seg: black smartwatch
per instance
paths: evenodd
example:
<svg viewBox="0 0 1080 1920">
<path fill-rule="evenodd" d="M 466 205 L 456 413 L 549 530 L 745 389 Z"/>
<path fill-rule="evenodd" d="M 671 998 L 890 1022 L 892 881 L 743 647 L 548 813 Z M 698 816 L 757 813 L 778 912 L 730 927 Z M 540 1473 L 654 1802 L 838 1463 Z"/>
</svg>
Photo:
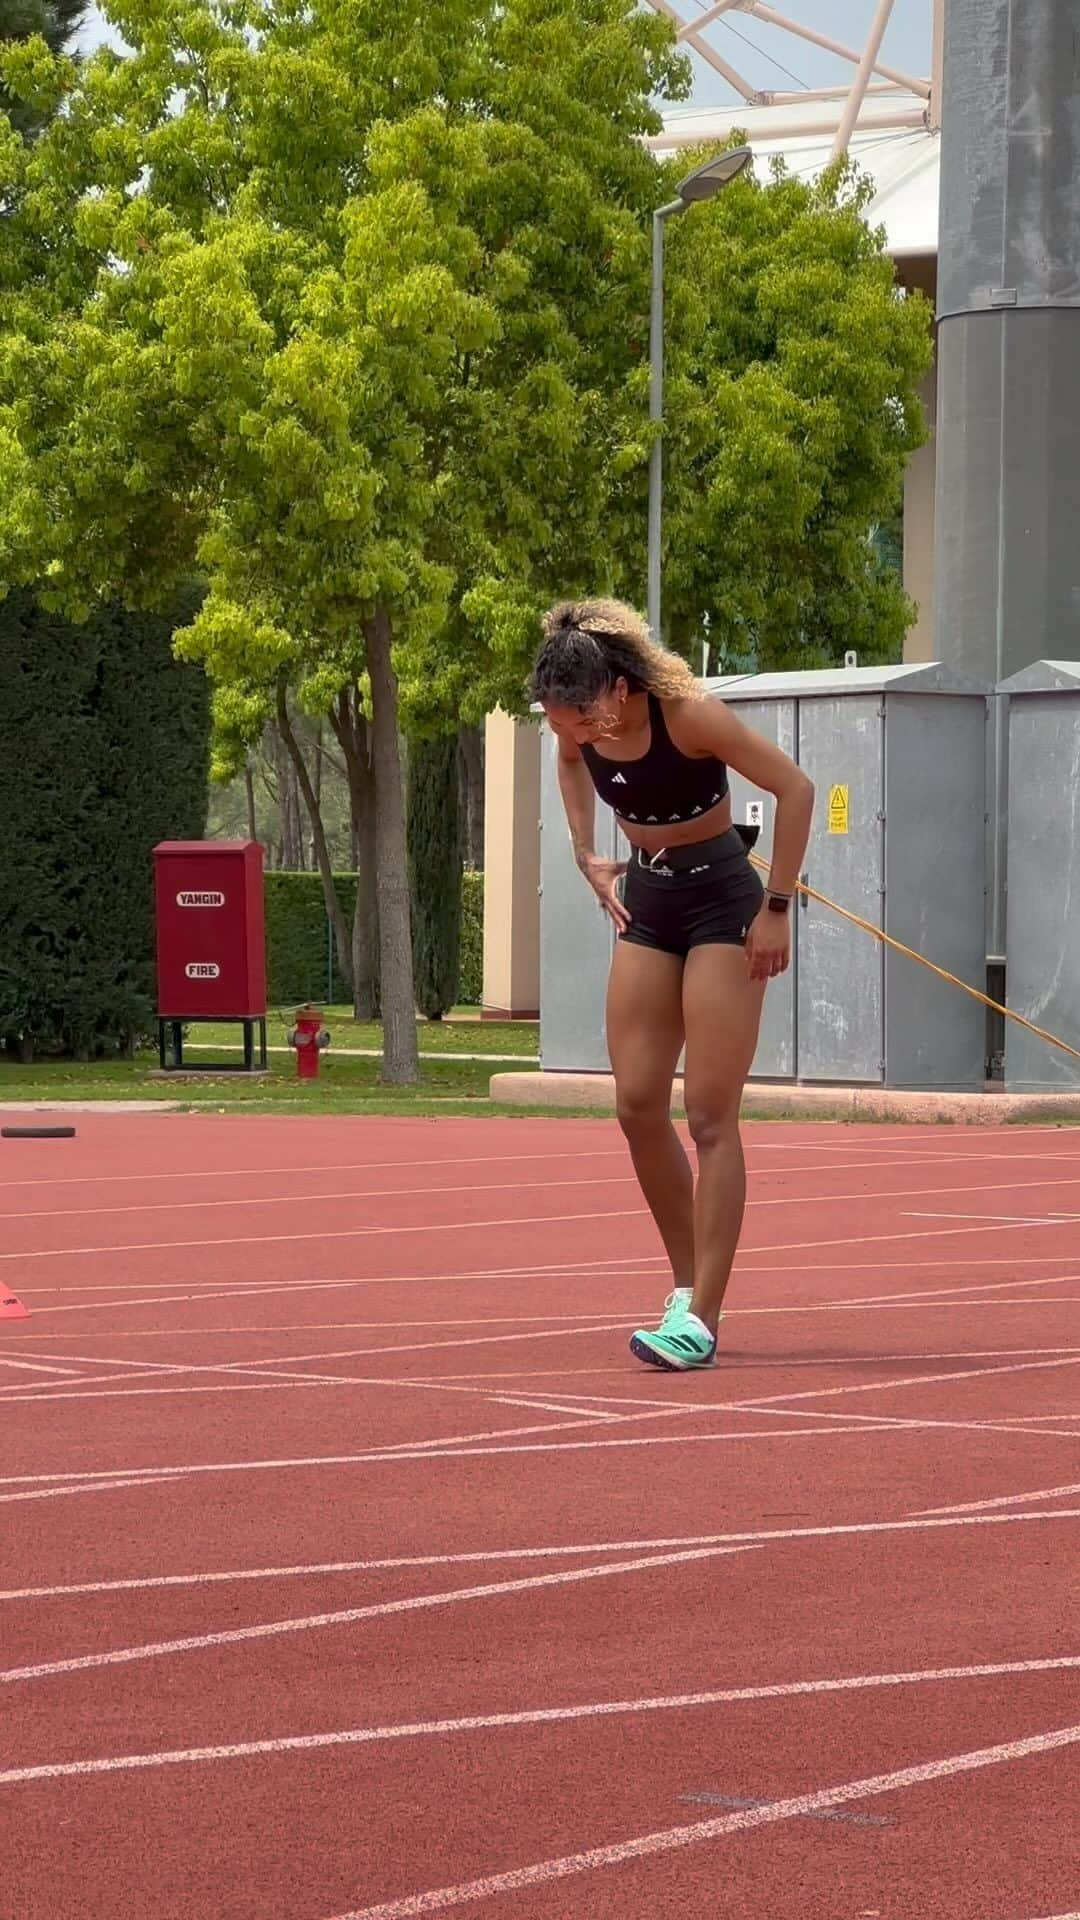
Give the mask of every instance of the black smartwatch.
<svg viewBox="0 0 1080 1920">
<path fill-rule="evenodd" d="M 786 913 L 790 906 L 790 896 L 771 892 L 767 894 L 766 904 L 769 911 L 776 914 Z"/>
</svg>

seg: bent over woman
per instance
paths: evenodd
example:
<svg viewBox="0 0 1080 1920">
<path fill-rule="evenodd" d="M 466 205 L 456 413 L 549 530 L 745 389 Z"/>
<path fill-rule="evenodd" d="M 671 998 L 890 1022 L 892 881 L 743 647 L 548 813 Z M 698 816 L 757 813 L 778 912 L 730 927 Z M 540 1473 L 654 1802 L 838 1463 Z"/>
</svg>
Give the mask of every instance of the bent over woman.
<svg viewBox="0 0 1080 1920">
<path fill-rule="evenodd" d="M 548 615 L 531 685 L 558 743 L 558 777 L 578 866 L 619 932 L 605 1012 L 608 1048 L 616 1082 L 617 1110 L 641 1188 L 662 1238 L 675 1280 L 659 1327 L 633 1333 L 630 1348 L 641 1361 L 672 1371 L 713 1365 L 721 1308 L 740 1234 L 745 1204 L 745 1170 L 738 1122 L 742 1090 L 753 1061 L 766 983 L 790 965 L 791 905 L 812 822 L 813 787 L 798 765 L 703 690 L 685 662 L 654 643 L 642 618 L 616 601 L 560 603 Z M 745 839 L 732 825 L 727 766 L 776 797 L 772 868 L 764 889 L 749 861 Z M 594 835 L 595 793 L 613 808 L 632 852 L 628 864 L 597 856 Z M 685 1110 L 698 1161 L 697 1185 L 669 1113 L 674 1073 L 685 1043 Z"/>
</svg>

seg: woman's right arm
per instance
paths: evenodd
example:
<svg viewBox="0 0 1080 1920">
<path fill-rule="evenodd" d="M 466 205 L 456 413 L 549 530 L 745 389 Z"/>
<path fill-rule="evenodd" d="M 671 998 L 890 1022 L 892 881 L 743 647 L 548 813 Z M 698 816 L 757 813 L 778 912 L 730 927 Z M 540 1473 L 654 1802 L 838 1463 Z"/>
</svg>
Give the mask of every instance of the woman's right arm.
<svg viewBox="0 0 1080 1920">
<path fill-rule="evenodd" d="M 567 819 L 576 862 L 601 904 L 621 933 L 630 925 L 630 917 L 617 891 L 617 883 L 625 871 L 625 864 L 598 856 L 595 850 L 595 790 L 584 761 L 577 747 L 572 741 L 559 737 L 557 777 Z"/>
<path fill-rule="evenodd" d="M 572 741 L 559 737 L 557 776 L 577 863 L 584 873 L 588 859 L 595 857 L 595 789 L 579 749 Z"/>
</svg>

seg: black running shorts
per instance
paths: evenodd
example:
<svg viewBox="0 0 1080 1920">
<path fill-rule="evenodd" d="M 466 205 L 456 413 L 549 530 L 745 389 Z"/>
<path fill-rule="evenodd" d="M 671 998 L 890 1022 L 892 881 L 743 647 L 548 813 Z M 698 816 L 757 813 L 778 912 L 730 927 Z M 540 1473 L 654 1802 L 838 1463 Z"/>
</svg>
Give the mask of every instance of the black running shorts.
<svg viewBox="0 0 1080 1920">
<path fill-rule="evenodd" d="M 750 925 L 761 907 L 764 888 L 749 860 L 745 838 L 733 827 L 729 832 L 698 844 L 668 849 L 651 859 L 638 849 L 633 849 L 622 894 L 632 922 L 621 938 L 627 942 L 685 957 L 694 947 L 708 944 L 743 945 Z"/>
</svg>

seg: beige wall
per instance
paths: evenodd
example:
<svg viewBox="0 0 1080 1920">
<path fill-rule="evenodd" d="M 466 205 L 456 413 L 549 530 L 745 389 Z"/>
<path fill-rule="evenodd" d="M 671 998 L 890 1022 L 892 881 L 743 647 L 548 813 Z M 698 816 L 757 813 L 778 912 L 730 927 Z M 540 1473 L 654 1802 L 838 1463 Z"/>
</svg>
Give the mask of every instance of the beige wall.
<svg viewBox="0 0 1080 1920">
<path fill-rule="evenodd" d="M 485 1016 L 535 1016 L 539 1010 L 540 728 L 535 722 L 518 722 L 499 711 L 487 717 L 485 735 L 485 844 L 483 1004 Z"/>
</svg>

